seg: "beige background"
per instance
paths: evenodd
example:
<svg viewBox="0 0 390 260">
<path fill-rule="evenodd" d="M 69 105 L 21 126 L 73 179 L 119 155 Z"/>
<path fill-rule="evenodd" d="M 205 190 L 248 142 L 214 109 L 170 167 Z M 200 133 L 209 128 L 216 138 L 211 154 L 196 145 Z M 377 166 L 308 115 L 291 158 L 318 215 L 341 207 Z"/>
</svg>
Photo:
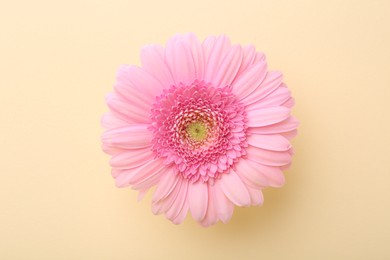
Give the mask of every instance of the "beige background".
<svg viewBox="0 0 390 260">
<path fill-rule="evenodd" d="M 250 1 L 204 0 L 190 1 L 61 1 L 2 1 L 0 11 L 0 146 L 0 259 L 390 259 L 390 115 L 390 0 L 347 1 Z M 100 116 L 107 110 L 103 98 L 112 88 L 117 67 L 122 63 L 139 64 L 139 51 L 142 45 L 150 43 L 163 43 L 176 32 L 194 31 L 202 39 L 208 35 L 224 33 L 231 37 L 233 43 L 252 44 L 267 54 L 270 68 L 283 71 L 297 103 L 294 113 L 300 120 L 299 136 L 293 141 L 297 151 L 292 168 L 286 172 L 287 184 L 281 189 L 266 189 L 264 206 L 236 210 L 230 224 L 203 229 L 189 218 L 181 226 L 175 226 L 161 216 L 153 216 L 150 211 L 150 193 L 142 203 L 136 203 L 137 193 L 129 189 L 117 189 L 110 175 L 107 156 L 100 150 Z"/>
</svg>

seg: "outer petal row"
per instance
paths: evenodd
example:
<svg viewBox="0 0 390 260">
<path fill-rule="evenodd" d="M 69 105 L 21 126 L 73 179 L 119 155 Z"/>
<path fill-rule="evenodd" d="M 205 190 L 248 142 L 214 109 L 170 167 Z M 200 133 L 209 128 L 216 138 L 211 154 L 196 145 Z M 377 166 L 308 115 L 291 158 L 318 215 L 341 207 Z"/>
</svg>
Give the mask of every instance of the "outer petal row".
<svg viewBox="0 0 390 260">
<path fill-rule="evenodd" d="M 265 57 L 263 53 L 257 52 L 252 45 L 243 47 L 239 45 L 232 46 L 229 39 L 223 35 L 217 37 L 213 36 L 206 38 L 204 42 L 200 43 L 196 36 L 191 33 L 182 35 L 175 35 L 167 44 L 165 48 L 157 45 L 150 45 L 143 48 L 141 54 L 141 58 L 143 69 L 156 78 L 163 86 L 168 87 L 172 85 L 181 83 L 188 84 L 192 82 L 196 79 L 211 83 L 217 87 L 223 87 L 234 84 L 238 90 L 250 88 L 256 88 L 261 82 L 265 75 L 266 68 Z M 251 78 L 251 74 L 255 75 L 256 79 L 252 79 L 250 84 L 250 82 L 244 84 L 251 86 L 241 86 L 241 83 L 249 80 L 244 78 Z M 257 78 L 260 73 L 260 79 Z"/>
</svg>

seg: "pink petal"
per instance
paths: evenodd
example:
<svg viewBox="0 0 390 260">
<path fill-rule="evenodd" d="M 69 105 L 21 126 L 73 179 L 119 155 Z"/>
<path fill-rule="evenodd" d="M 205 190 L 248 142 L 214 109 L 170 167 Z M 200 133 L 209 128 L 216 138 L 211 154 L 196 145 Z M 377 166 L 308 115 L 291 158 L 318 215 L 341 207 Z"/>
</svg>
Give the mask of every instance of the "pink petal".
<svg viewBox="0 0 390 260">
<path fill-rule="evenodd" d="M 215 79 L 212 82 L 216 85 L 214 86 L 224 87 L 230 85 L 235 78 L 238 70 L 240 68 L 242 57 L 242 50 L 241 46 L 235 45 L 229 51 L 223 60 L 216 73 Z"/>
<path fill-rule="evenodd" d="M 214 200 L 215 197 L 213 193 L 214 193 L 214 189 L 213 186 L 209 185 L 208 186 L 208 195 L 209 193 L 208 200 L 208 206 L 205 218 L 202 220 L 200 224 L 205 227 L 207 227 L 216 224 L 218 221 L 218 216 L 215 205 L 216 202 Z"/>
<path fill-rule="evenodd" d="M 254 110 L 247 111 L 248 125 L 250 127 L 260 127 L 275 124 L 280 122 L 286 119 L 290 116 L 290 109 L 282 106 L 278 107 L 271 107 Z"/>
<path fill-rule="evenodd" d="M 264 165 L 255 161 L 253 161 L 249 159 L 250 160 L 246 160 L 247 165 L 252 169 L 252 174 L 262 175 L 263 177 L 267 179 L 268 183 L 269 186 L 274 187 L 282 187 L 285 181 L 285 177 L 280 167 L 276 167 Z"/>
<path fill-rule="evenodd" d="M 281 152 L 262 149 L 249 145 L 246 149 L 247 155 L 250 160 L 266 165 L 271 166 L 282 166 L 287 164 L 291 162 L 291 154 L 287 151 L 283 151 Z"/>
<path fill-rule="evenodd" d="M 112 169 L 112 173 L 111 174 L 115 179 L 115 183 L 118 188 L 122 188 L 126 187 L 130 185 L 130 180 L 134 175 L 136 173 L 135 169 L 123 169 L 125 170 L 119 169 Z"/>
<path fill-rule="evenodd" d="M 237 71 L 237 75 L 239 75 L 242 73 L 253 63 L 255 56 L 256 51 L 254 46 L 253 45 L 243 46 L 243 58 L 238 73 Z"/>
<path fill-rule="evenodd" d="M 247 105 L 257 102 L 258 102 L 279 87 L 282 82 L 283 78 L 283 76 L 280 72 L 274 71 L 268 71 L 264 79 L 258 87 L 249 95 L 245 97 L 244 97 L 242 101 Z"/>
<path fill-rule="evenodd" d="M 138 202 L 142 201 L 142 200 L 146 195 L 148 191 L 148 189 L 144 190 L 139 191 L 139 193 L 137 199 Z"/>
<path fill-rule="evenodd" d="M 149 147 L 147 148 L 136 149 L 130 150 L 126 150 L 115 155 L 110 159 L 110 164 L 112 167 L 124 169 L 130 169 L 139 167 L 149 161 L 153 159 L 154 155 L 150 148 Z"/>
<path fill-rule="evenodd" d="M 295 99 L 291 97 L 281 105 L 287 107 L 291 109 L 295 104 Z"/>
<path fill-rule="evenodd" d="M 230 168 L 230 172 L 228 174 L 224 174 L 218 182 L 221 188 L 221 189 L 229 200 L 230 200 L 235 204 L 239 206 L 249 206 L 250 204 L 250 196 L 247 189 L 245 184 L 244 184 L 240 178 L 236 173 L 236 172 L 231 169 Z"/>
<path fill-rule="evenodd" d="M 101 119 L 101 123 L 102 127 L 106 129 L 110 129 L 119 127 L 124 126 L 129 124 L 125 121 L 120 119 L 114 115 L 113 114 L 112 112 L 108 112 L 104 114 Z"/>
<path fill-rule="evenodd" d="M 122 169 L 112 168 L 111 170 L 111 174 L 113 178 L 115 178 L 121 174 L 126 172 L 126 170 Z"/>
<path fill-rule="evenodd" d="M 297 133 L 297 129 L 294 129 L 294 130 L 282 133 L 280 134 L 286 138 L 286 139 L 291 140 L 296 136 L 298 132 Z"/>
<path fill-rule="evenodd" d="M 159 184 L 156 189 L 153 195 L 152 202 L 157 202 L 166 198 L 172 191 L 177 184 L 178 181 L 180 177 L 180 175 L 176 174 L 176 167 L 169 167 L 161 179 Z"/>
<path fill-rule="evenodd" d="M 102 136 L 102 142 L 107 145 L 115 147 L 123 148 L 128 149 L 137 149 L 149 147 L 151 146 L 151 141 L 154 135 L 147 129 L 148 125 L 129 125 L 105 131 Z"/>
<path fill-rule="evenodd" d="M 228 38 L 226 36 L 222 35 L 217 38 L 214 45 L 213 46 L 212 50 L 209 52 L 206 51 L 205 54 L 208 54 L 208 56 L 205 56 L 206 65 L 205 70 L 204 80 L 207 82 L 213 82 L 214 79 L 221 62 L 228 52 L 230 48 L 230 42 Z"/>
<path fill-rule="evenodd" d="M 217 38 L 214 36 L 210 36 L 208 37 L 207 37 L 201 45 L 201 46 L 203 50 L 203 54 L 204 62 L 205 66 L 204 69 L 206 68 L 206 64 L 211 53 L 216 42 Z"/>
<path fill-rule="evenodd" d="M 177 197 L 179 193 L 183 182 L 183 178 L 179 178 L 177 183 L 170 194 L 163 200 L 153 203 L 152 207 L 152 211 L 154 214 L 158 214 L 165 213 L 171 208 Z"/>
<path fill-rule="evenodd" d="M 154 100 L 155 96 L 151 96 L 145 95 L 142 90 L 141 92 L 131 81 L 132 76 L 133 78 L 131 66 L 127 65 L 123 65 L 118 69 L 117 76 L 117 81 L 114 86 L 117 95 L 121 97 L 125 100 L 142 109 L 149 112 L 151 104 Z"/>
<path fill-rule="evenodd" d="M 283 85 L 285 84 L 281 84 L 280 86 L 267 96 L 259 101 L 251 104 L 247 106 L 247 110 L 255 110 L 266 107 L 281 106 L 288 100 L 290 99 L 291 95 L 290 90 Z"/>
<path fill-rule="evenodd" d="M 275 134 L 287 132 L 295 130 L 298 127 L 299 123 L 293 116 L 289 116 L 288 118 L 278 123 L 270 125 L 259 127 L 250 127 L 249 130 L 250 133 L 259 134 Z"/>
<path fill-rule="evenodd" d="M 124 171 L 116 177 L 116 185 L 119 187 L 123 187 L 136 184 L 157 173 L 163 167 L 161 159 L 157 159 L 148 162 L 140 167 L 126 170 L 122 170 Z"/>
<path fill-rule="evenodd" d="M 106 153 L 112 156 L 117 154 L 125 150 L 126 149 L 115 147 L 113 147 L 109 145 L 103 143 L 102 146 L 102 150 Z"/>
<path fill-rule="evenodd" d="M 136 182 L 132 180 L 131 180 L 130 184 L 133 185 L 132 188 L 132 189 L 137 190 L 148 190 L 158 184 L 162 176 L 164 175 L 165 171 L 164 167 L 162 167 L 158 169 L 153 173 L 147 176 L 142 176 L 142 179 L 137 180 Z M 135 178 L 136 178 L 136 176 L 132 177 Z"/>
<path fill-rule="evenodd" d="M 276 134 L 272 135 L 268 135 L 252 134 L 247 139 L 248 144 L 249 144 L 256 147 L 268 150 L 279 151 L 286 151 L 290 149 L 291 145 L 289 141 L 284 137 L 280 135 Z"/>
<path fill-rule="evenodd" d="M 114 93 L 109 93 L 106 97 L 106 102 L 109 107 L 114 115 L 123 121 L 131 123 L 146 124 L 150 123 L 149 112 L 145 107 L 139 106 L 138 107 L 137 102 L 130 102 L 126 100 Z"/>
<path fill-rule="evenodd" d="M 143 69 L 136 66 L 129 66 L 128 70 L 129 70 L 130 77 L 129 80 L 131 84 L 132 85 L 137 89 L 142 92 L 142 94 L 146 96 L 149 100 L 153 102 L 155 99 L 155 97 L 159 95 L 166 86 L 155 78 L 150 73 Z"/>
<path fill-rule="evenodd" d="M 171 72 L 164 59 L 164 50 L 161 46 L 155 45 L 150 45 L 144 47 L 141 52 L 141 61 L 144 69 L 152 75 L 158 80 L 167 88 L 174 82 Z"/>
<path fill-rule="evenodd" d="M 187 215 L 189 209 L 189 205 L 188 200 L 185 200 L 184 204 L 180 212 L 176 217 L 176 218 L 173 219 L 172 222 L 177 225 L 183 222 L 185 218 Z"/>
<path fill-rule="evenodd" d="M 166 62 L 169 67 L 175 82 L 177 84 L 181 83 L 188 84 L 192 83 L 195 80 L 196 76 L 195 72 L 194 61 L 191 53 L 187 46 L 184 42 L 180 41 L 171 40 L 167 45 L 165 52 L 165 58 Z"/>
<path fill-rule="evenodd" d="M 203 79 L 205 63 L 204 60 L 204 54 L 202 46 L 196 36 L 192 33 L 187 33 L 189 34 L 184 35 L 184 40 L 187 44 L 191 52 L 194 63 L 195 73 L 195 78 L 199 80 Z"/>
<path fill-rule="evenodd" d="M 183 208 L 185 203 L 187 199 L 188 184 L 188 180 L 183 180 L 181 185 L 180 190 L 176 198 L 171 207 L 166 213 L 166 217 L 172 221 L 178 216 Z"/>
<path fill-rule="evenodd" d="M 160 157 L 159 159 L 155 159 L 150 161 L 146 163 L 142 166 L 135 169 L 134 172 L 133 176 L 130 181 L 130 183 L 134 185 L 141 182 L 155 174 L 161 170 L 163 175 L 165 173 L 166 167 L 162 162 L 164 162 L 163 161 Z"/>
<path fill-rule="evenodd" d="M 236 78 L 232 85 L 233 90 L 239 100 L 243 99 L 249 95 L 258 88 L 258 87 L 262 82 L 266 76 L 267 66 L 266 62 L 260 62 L 250 66 L 249 68 Z"/>
<path fill-rule="evenodd" d="M 251 198 L 251 202 L 253 206 L 257 206 L 262 205 L 264 200 L 263 195 L 261 191 L 262 190 L 259 190 L 248 187 L 248 190 Z"/>
<path fill-rule="evenodd" d="M 291 167 L 291 163 L 288 164 L 280 167 L 281 170 L 284 171 L 290 168 Z"/>
<path fill-rule="evenodd" d="M 207 183 L 203 183 L 202 181 L 199 181 L 194 183 L 190 184 L 188 192 L 188 198 L 190 210 L 193 217 L 196 221 L 200 222 L 205 216 L 207 211 L 208 199 L 208 190 Z"/>
<path fill-rule="evenodd" d="M 243 159 L 240 159 L 236 166 L 236 172 L 243 181 L 248 187 L 252 187 L 256 189 L 260 189 L 269 186 L 269 182 L 267 178 L 267 177 L 262 174 L 257 172 L 257 169 L 254 169 L 252 164 L 246 159 L 241 158 Z"/>
<path fill-rule="evenodd" d="M 256 52 L 255 57 L 253 61 L 253 64 L 263 61 L 267 60 L 266 59 L 266 57 L 264 53 L 260 52 Z"/>
<path fill-rule="evenodd" d="M 232 216 L 234 208 L 234 206 L 231 201 L 227 198 L 222 190 L 221 191 L 220 185 L 219 185 L 214 184 L 212 188 L 213 188 L 213 195 L 215 203 L 215 208 L 219 219 L 224 223 L 225 223 L 229 222 Z"/>
</svg>

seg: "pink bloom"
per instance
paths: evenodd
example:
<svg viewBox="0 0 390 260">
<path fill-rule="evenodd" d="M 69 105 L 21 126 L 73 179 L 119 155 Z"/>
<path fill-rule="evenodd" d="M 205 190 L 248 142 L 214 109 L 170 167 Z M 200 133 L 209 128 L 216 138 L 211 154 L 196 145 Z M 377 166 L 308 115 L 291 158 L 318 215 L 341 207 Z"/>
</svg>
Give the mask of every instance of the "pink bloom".
<svg viewBox="0 0 390 260">
<path fill-rule="evenodd" d="M 230 220 L 235 205 L 243 207 L 263 204 L 263 198 L 261 190 L 266 187 L 281 187 L 285 180 L 282 171 L 290 165 L 293 151 L 289 141 L 295 136 L 298 123 L 290 114 L 294 101 L 279 72 L 268 71 L 264 54 L 256 51 L 253 46 L 232 45 L 226 36 L 210 36 L 202 43 L 192 34 L 174 36 L 165 48 L 154 45 L 144 47 L 141 54 L 142 67 L 124 65 L 119 69 L 114 91 L 107 96 L 107 101 L 110 111 L 102 117 L 102 124 L 106 130 L 102 137 L 104 151 L 111 155 L 112 174 L 118 187 L 130 186 L 140 192 L 141 199 L 152 186 L 157 186 L 153 196 L 152 209 L 154 214 L 164 213 L 174 224 L 182 223 L 189 210 L 194 219 L 204 226 L 214 225 L 219 220 L 225 223 Z"/>
</svg>

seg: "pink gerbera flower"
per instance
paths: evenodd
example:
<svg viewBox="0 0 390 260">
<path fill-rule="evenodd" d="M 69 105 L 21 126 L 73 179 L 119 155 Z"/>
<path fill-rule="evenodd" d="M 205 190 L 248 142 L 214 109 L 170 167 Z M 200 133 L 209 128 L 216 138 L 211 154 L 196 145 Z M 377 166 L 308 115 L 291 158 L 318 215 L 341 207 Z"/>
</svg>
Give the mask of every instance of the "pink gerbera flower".
<svg viewBox="0 0 390 260">
<path fill-rule="evenodd" d="M 141 53 L 142 67 L 124 65 L 119 69 L 114 91 L 107 96 L 107 101 L 110 111 L 103 116 L 102 123 L 106 130 L 102 138 L 104 151 L 111 155 L 112 174 L 118 187 L 130 186 L 134 189 L 139 190 L 141 199 L 152 186 L 157 186 L 153 196 L 152 209 L 154 214 L 163 214 L 175 224 L 182 223 L 189 210 L 194 219 L 204 226 L 214 225 L 219 219 L 225 223 L 230 219 L 235 205 L 240 206 L 261 205 L 263 202 L 262 189 L 266 187 L 280 187 L 285 183 L 282 171 L 291 164 L 292 149 L 289 141 L 296 134 L 297 122 L 290 114 L 294 101 L 282 79 L 282 73 L 268 71 L 264 54 L 256 51 L 253 46 L 232 45 L 226 36 L 209 37 L 202 43 L 192 34 L 174 36 L 165 48 L 155 45 L 146 46 Z"/>
</svg>

